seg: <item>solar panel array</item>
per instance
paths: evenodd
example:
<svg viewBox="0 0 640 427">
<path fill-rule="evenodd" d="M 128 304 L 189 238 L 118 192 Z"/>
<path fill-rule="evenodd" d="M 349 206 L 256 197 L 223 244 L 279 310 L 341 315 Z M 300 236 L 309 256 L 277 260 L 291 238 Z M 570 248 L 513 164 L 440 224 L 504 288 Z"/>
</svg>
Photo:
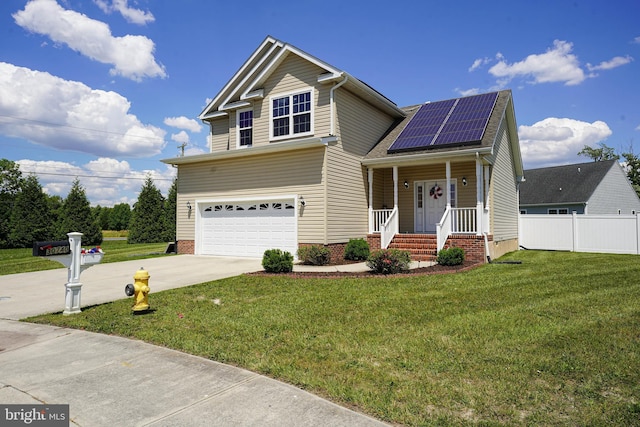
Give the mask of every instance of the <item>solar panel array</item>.
<svg viewBox="0 0 640 427">
<path fill-rule="evenodd" d="M 483 135 L 497 99 L 498 92 L 430 103 L 422 105 L 387 151 L 392 152 L 419 150 L 448 145 L 464 145 L 479 142 Z"/>
</svg>

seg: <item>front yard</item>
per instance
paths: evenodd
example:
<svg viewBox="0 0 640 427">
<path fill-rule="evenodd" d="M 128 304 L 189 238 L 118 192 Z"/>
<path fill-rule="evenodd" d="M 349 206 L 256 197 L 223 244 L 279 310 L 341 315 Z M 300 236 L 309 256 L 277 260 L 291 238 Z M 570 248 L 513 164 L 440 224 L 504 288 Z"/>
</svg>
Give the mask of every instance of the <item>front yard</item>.
<svg viewBox="0 0 640 427">
<path fill-rule="evenodd" d="M 640 256 L 519 251 L 499 260 L 522 260 L 522 264 L 490 264 L 463 273 L 417 276 L 321 279 L 247 275 L 149 295 L 154 312 L 144 315 L 131 315 L 131 299 L 93 307 L 73 316 L 51 315 L 28 319 L 34 322 L 47 323 L 136 338 L 269 375 L 391 423 L 417 425 L 640 425 Z"/>
</svg>

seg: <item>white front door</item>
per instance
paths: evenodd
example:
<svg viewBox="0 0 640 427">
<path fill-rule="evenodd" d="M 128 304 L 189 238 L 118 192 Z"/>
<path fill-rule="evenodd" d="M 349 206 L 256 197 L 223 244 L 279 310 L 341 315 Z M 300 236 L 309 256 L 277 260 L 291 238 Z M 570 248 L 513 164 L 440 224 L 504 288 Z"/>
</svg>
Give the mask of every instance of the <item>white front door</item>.
<svg viewBox="0 0 640 427">
<path fill-rule="evenodd" d="M 415 202 L 415 233 L 434 233 L 436 230 L 436 225 L 440 220 L 446 208 L 446 202 L 447 198 L 446 191 L 446 180 L 441 180 L 437 181 L 424 181 L 416 182 L 414 186 L 415 190 L 414 198 Z"/>
</svg>

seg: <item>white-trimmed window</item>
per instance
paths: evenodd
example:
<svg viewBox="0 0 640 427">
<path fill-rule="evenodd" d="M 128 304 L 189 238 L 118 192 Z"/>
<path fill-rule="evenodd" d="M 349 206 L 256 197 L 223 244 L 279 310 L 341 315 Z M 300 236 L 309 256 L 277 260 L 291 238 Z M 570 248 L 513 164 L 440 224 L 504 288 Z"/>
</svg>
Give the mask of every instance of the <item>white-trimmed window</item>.
<svg viewBox="0 0 640 427">
<path fill-rule="evenodd" d="M 313 135 L 313 92 L 310 90 L 307 91 L 272 97 L 270 114 L 271 118 L 271 139 L 282 139 L 297 136 Z"/>
<path fill-rule="evenodd" d="M 559 208 L 557 209 L 548 209 L 548 214 L 561 214 L 565 215 L 569 213 L 568 208 Z"/>
<path fill-rule="evenodd" d="M 254 110 L 250 109 L 237 110 L 236 120 L 237 124 L 237 144 L 238 148 L 250 147 L 252 146 L 253 132 L 253 111 Z"/>
</svg>

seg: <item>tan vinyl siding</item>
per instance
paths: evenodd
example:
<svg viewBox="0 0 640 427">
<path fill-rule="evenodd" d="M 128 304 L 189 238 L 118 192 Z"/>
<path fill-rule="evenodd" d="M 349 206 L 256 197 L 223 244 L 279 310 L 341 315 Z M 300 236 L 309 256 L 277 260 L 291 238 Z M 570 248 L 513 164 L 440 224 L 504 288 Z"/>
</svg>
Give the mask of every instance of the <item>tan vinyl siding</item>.
<svg viewBox="0 0 640 427">
<path fill-rule="evenodd" d="M 493 165 L 490 186 L 490 191 L 491 231 L 494 237 L 494 242 L 511 239 L 517 239 L 518 235 L 518 221 L 519 209 L 517 197 L 516 177 L 513 154 L 510 148 L 509 136 L 506 126 L 507 122 L 505 118 L 502 122 L 498 131 L 494 151 L 495 160 Z"/>
<path fill-rule="evenodd" d="M 327 187 L 328 200 L 327 243 L 347 242 L 350 238 L 363 237 L 368 231 L 368 185 L 366 169 L 361 166 L 361 159 L 378 141 L 393 122 L 393 118 L 374 108 L 369 104 L 347 91 L 339 89 L 335 93 L 337 135 L 339 135 L 338 143 L 329 147 L 327 163 L 328 176 Z"/>
<path fill-rule="evenodd" d="M 298 219 L 298 242 L 318 242 L 323 240 L 324 212 L 324 180 L 323 168 L 325 148 L 315 148 L 278 154 L 263 155 L 192 164 L 181 165 L 179 169 L 178 182 L 179 187 L 177 233 L 177 240 L 195 240 L 196 201 L 211 199 L 229 199 L 248 198 L 258 200 L 265 197 L 287 195 L 296 195 L 304 197 L 306 205 L 300 212 Z M 189 219 L 186 205 L 188 200 L 194 209 Z"/>
<path fill-rule="evenodd" d="M 264 100 L 254 103 L 254 146 L 268 144 L 270 133 L 270 98 L 275 95 L 284 95 L 310 88 L 313 92 L 314 136 L 325 136 L 329 134 L 330 121 L 329 110 L 329 91 L 331 86 L 317 83 L 318 76 L 326 71 L 294 54 L 290 54 L 270 76 L 264 83 Z"/>
<path fill-rule="evenodd" d="M 229 143 L 229 117 L 225 117 L 211 122 L 211 140 L 210 151 L 213 152 L 220 151 L 226 151 Z"/>
</svg>

